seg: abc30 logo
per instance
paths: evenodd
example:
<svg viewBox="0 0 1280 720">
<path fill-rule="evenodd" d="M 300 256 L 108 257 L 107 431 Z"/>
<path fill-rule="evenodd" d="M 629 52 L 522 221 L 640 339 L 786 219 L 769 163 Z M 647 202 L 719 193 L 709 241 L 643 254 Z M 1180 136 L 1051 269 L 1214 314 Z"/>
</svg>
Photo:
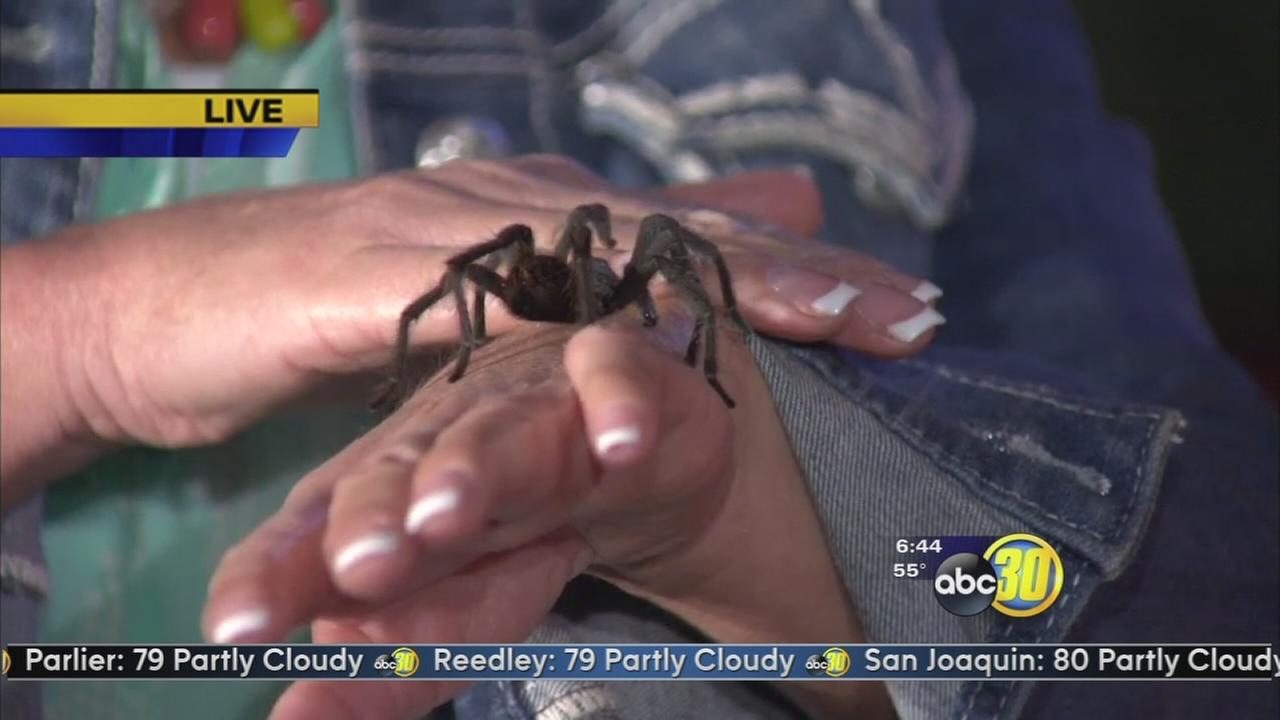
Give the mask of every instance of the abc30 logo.
<svg viewBox="0 0 1280 720">
<path fill-rule="evenodd" d="M 813 655 L 806 660 L 805 669 L 812 676 L 818 676 L 824 674 L 830 677 L 837 678 L 844 676 L 850 671 L 851 659 L 847 651 L 841 648 L 833 647 L 825 651 L 820 655 Z"/>
<path fill-rule="evenodd" d="M 402 678 L 412 677 L 418 670 L 420 666 L 420 657 L 412 648 L 400 647 L 388 654 L 382 655 L 374 660 L 373 668 L 385 677 L 393 675 Z"/>
<path fill-rule="evenodd" d="M 990 607 L 1006 615 L 1014 617 L 1030 617 L 1042 613 L 1055 602 L 1062 590 L 1064 579 L 1063 565 L 1056 551 L 1044 540 L 1034 535 L 1019 533 L 1004 536 L 992 543 L 981 556 L 971 553 L 958 553 L 945 560 L 939 567 L 934 580 L 935 595 L 944 608 L 954 614 L 964 616 L 975 615 Z"/>
</svg>

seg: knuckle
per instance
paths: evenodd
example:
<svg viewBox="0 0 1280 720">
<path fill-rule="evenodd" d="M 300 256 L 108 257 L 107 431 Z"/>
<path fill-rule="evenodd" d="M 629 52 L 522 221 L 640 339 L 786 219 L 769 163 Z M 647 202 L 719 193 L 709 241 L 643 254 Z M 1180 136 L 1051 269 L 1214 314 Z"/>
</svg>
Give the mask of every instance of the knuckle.
<svg viewBox="0 0 1280 720">
<path fill-rule="evenodd" d="M 404 207 L 403 202 L 410 194 L 410 180 L 400 173 L 391 173 L 377 176 L 348 185 L 333 204 L 335 211 L 352 223 L 358 225 L 366 225 L 372 222 L 380 222 L 391 214 Z"/>
<path fill-rule="evenodd" d="M 532 154 L 519 157 L 513 162 L 516 167 L 527 173 L 546 179 L 587 186 L 602 186 L 606 182 L 584 165 L 566 156 L 551 154 Z"/>
<path fill-rule="evenodd" d="M 458 176 L 488 176 L 510 174 L 510 165 L 508 161 L 483 158 L 466 158 L 453 161 L 432 172 L 451 177 Z"/>
</svg>

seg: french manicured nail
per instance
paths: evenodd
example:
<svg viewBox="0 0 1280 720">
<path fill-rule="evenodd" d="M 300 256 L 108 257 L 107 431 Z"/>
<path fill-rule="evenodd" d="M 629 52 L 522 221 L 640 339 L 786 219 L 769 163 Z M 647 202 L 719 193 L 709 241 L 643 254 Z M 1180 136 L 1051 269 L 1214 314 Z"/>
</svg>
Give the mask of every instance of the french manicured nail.
<svg viewBox="0 0 1280 720">
<path fill-rule="evenodd" d="M 340 574 L 371 557 L 385 554 L 396 549 L 399 544 L 398 536 L 389 532 L 373 532 L 347 544 L 337 555 L 333 564 L 335 573 Z"/>
<path fill-rule="evenodd" d="M 887 328 L 890 335 L 904 343 L 911 343 L 921 335 L 930 329 L 945 323 L 945 318 L 932 307 L 928 307 L 910 318 L 891 325 Z"/>
<path fill-rule="evenodd" d="M 602 458 L 618 459 L 628 454 L 632 450 L 638 446 L 640 439 L 640 432 L 638 428 L 631 425 L 609 428 L 598 434 L 595 440 L 595 447 L 597 455 Z"/>
<path fill-rule="evenodd" d="M 233 641 L 247 634 L 259 631 L 266 627 L 270 616 L 265 610 L 255 609 L 238 612 L 222 620 L 214 629 L 212 633 L 212 641 L 216 644 L 225 644 Z"/>
<path fill-rule="evenodd" d="M 944 323 L 946 319 L 930 306 L 922 302 L 911 294 L 886 285 L 872 284 L 853 302 L 853 309 L 870 324 L 881 329 L 899 342 L 910 343 L 931 328 Z"/>
<path fill-rule="evenodd" d="M 806 313 L 830 317 L 838 316 L 862 292 L 858 288 L 829 275 L 791 266 L 777 265 L 767 270 L 766 281 L 771 289 Z"/>
<path fill-rule="evenodd" d="M 415 534 L 430 521 L 453 510 L 461 503 L 461 490 L 456 486 L 450 486 L 428 493 L 416 501 L 411 507 L 406 517 L 405 528 L 407 533 Z"/>
<path fill-rule="evenodd" d="M 910 294 L 921 302 L 927 303 L 940 297 L 944 294 L 941 288 L 928 280 L 923 280 Z"/>
</svg>

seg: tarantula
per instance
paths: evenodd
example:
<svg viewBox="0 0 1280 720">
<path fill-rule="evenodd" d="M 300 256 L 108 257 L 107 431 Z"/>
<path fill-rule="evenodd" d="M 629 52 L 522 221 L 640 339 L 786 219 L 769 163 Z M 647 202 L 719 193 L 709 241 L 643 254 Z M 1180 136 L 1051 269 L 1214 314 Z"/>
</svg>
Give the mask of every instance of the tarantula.
<svg viewBox="0 0 1280 720">
<path fill-rule="evenodd" d="M 687 365 L 696 365 L 700 344 L 703 349 L 703 372 L 708 382 L 730 409 L 735 403 L 717 380 L 715 309 L 693 265 L 690 251 L 709 257 L 715 265 L 727 314 L 745 335 L 753 332 L 738 312 L 728 269 L 716 246 L 666 215 L 652 214 L 641 220 L 634 251 L 620 279 L 605 260 L 591 255 L 592 235 L 607 247 L 615 247 L 609 212 L 603 204 L 588 204 L 572 210 L 552 255 L 536 254 L 532 230 L 527 225 L 513 224 L 500 231 L 493 239 L 478 244 L 450 258 L 440 282 L 405 307 L 400 316 L 394 358 L 394 372 L 372 406 L 377 410 L 389 410 L 405 399 L 409 352 L 408 341 L 411 325 L 434 304 L 450 294 L 456 302 L 462 339 L 449 382 L 455 382 L 465 374 L 472 349 L 486 342 L 484 303 L 486 292 L 499 297 L 513 315 L 530 321 L 588 324 L 637 302 L 646 326 L 654 326 L 659 318 L 647 285 L 655 274 L 660 274 L 679 292 L 694 314 L 694 330 L 684 358 Z M 475 285 L 473 325 L 464 294 L 464 278 Z M 505 277 L 498 272 L 505 265 L 510 267 Z"/>
</svg>

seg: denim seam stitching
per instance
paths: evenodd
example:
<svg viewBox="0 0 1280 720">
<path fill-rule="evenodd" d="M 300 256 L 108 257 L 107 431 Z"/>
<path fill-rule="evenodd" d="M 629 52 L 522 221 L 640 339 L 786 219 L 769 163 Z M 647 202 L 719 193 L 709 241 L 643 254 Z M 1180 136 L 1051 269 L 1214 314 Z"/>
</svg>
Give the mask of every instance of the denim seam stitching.
<svg viewBox="0 0 1280 720">
<path fill-rule="evenodd" d="M 970 385 L 1043 403 L 1069 412 L 1117 420 L 1124 418 L 1140 418 L 1149 420 L 1146 438 L 1135 466 L 1134 485 L 1121 515 L 1104 529 L 1105 537 L 1057 516 L 1017 493 L 978 478 L 979 482 L 997 491 L 1011 496 L 1041 510 L 1049 517 L 1102 541 L 1114 542 L 1132 517 L 1140 496 L 1144 473 L 1153 469 L 1148 467 L 1157 432 L 1174 411 L 1168 409 L 1156 410 L 1149 407 L 1127 406 L 1134 409 L 1109 412 L 1088 408 L 1059 399 L 1060 395 L 1043 390 L 1039 393 L 1025 386 L 1006 385 L 989 378 L 955 370 L 940 364 L 907 358 L 898 362 L 924 369 L 952 382 Z"/>
<path fill-rule="evenodd" d="M 947 199 L 926 166 L 914 167 L 911 158 L 902 156 L 901 149 L 877 138 L 876 131 L 839 121 L 829 113 L 810 110 L 770 110 L 740 112 L 716 118 L 700 118 L 681 131 L 680 144 L 705 147 L 727 153 L 763 148 L 780 148 L 836 160 L 853 172 L 867 172 L 884 185 L 888 200 L 905 211 L 922 227 L 937 227 L 944 218 Z M 802 123 L 808 126 L 803 129 L 796 128 Z"/>
<path fill-rule="evenodd" d="M 554 120 L 554 99 L 552 90 L 553 74 L 546 38 L 538 32 L 535 25 L 534 12 L 529 0 L 520 0 L 514 7 L 515 20 L 523 26 L 520 31 L 529 39 L 523 50 L 529 66 L 528 111 L 529 121 L 536 137 L 545 152 L 560 152 L 560 143 Z"/>
<path fill-rule="evenodd" d="M 532 718 L 531 709 L 524 700 L 520 687 L 521 681 L 514 680 L 510 681 L 500 681 L 498 693 L 508 717 L 513 718 Z"/>
<path fill-rule="evenodd" d="M 112 84 L 107 76 L 109 66 L 113 65 L 114 53 L 117 33 L 108 33 L 107 26 L 115 24 L 106 22 L 107 13 L 103 13 L 103 0 L 94 0 L 92 4 L 93 19 L 92 24 L 93 30 L 90 40 L 92 44 L 91 53 L 91 65 L 89 70 L 88 85 L 94 88 L 101 88 Z M 102 162 L 100 158 L 86 157 L 79 160 L 76 170 L 75 190 L 72 199 L 71 215 L 75 219 L 89 212 L 94 201 L 92 189 L 97 180 Z"/>
<path fill-rule="evenodd" d="M 24 26 L 16 25 L 0 25 L 0 58 L 5 57 L 30 64 L 38 64 L 44 62 L 56 47 L 57 37 L 41 24 L 36 23 Z"/>
<path fill-rule="evenodd" d="M 565 64 L 573 64 L 591 51 L 594 44 L 603 43 L 610 35 L 616 35 L 619 29 L 641 7 L 634 3 L 615 0 L 594 20 L 585 28 L 578 33 L 558 43 L 551 47 L 551 54 L 556 61 Z"/>
<path fill-rule="evenodd" d="M 941 364 L 913 359 L 903 359 L 896 362 L 930 371 L 954 383 L 970 385 L 1046 404 L 1079 414 L 1112 419 L 1119 419 L 1125 417 L 1140 417 L 1155 420 L 1165 415 L 1168 410 L 1159 410 L 1146 406 L 1124 406 L 1132 409 L 1119 409 L 1115 413 L 1088 407 L 1062 399 L 1062 395 L 1041 387 L 1012 383 L 1002 383 L 992 378 L 959 371 Z"/>
<path fill-rule="evenodd" d="M 546 39 L 533 28 L 510 28 L 498 26 L 480 26 L 437 28 L 408 28 L 370 20 L 351 20 L 345 32 L 365 43 L 379 43 L 404 48 L 464 47 L 474 49 L 507 49 L 522 48 L 539 43 L 546 44 Z M 634 3 L 613 2 L 585 28 L 560 42 L 548 47 L 548 54 L 559 65 L 571 65 L 591 50 L 593 45 L 601 44 L 635 13 L 639 6 Z"/>
<path fill-rule="evenodd" d="M 1105 534 L 1063 517 L 1015 491 L 996 485 L 962 463 L 944 448 L 928 441 L 912 428 L 890 418 L 878 407 L 873 404 L 861 404 L 884 425 L 906 439 L 912 446 L 946 470 L 981 487 L 1013 499 L 1036 510 L 1046 517 L 1104 543 L 1110 543 L 1116 540 L 1114 534 L 1130 519 L 1140 493 L 1135 485 L 1121 516 L 1105 529 Z M 805 362 L 819 371 L 829 382 L 846 391 L 853 391 L 848 385 L 846 379 L 835 373 L 824 363 L 807 358 Z M 1157 423 L 1152 422 L 1137 467 L 1137 477 L 1140 483 Z"/>
<path fill-rule="evenodd" d="M 757 138 L 751 145 L 777 145 L 818 149 L 826 144 L 815 138 L 799 138 L 776 133 L 762 133 L 760 130 L 809 123 L 819 130 L 831 133 L 840 140 L 840 145 L 855 144 L 862 152 L 840 153 L 838 147 L 824 150 L 849 164 L 869 166 L 874 171 L 906 176 L 898 184 L 909 184 L 915 187 L 900 189 L 905 195 L 934 194 L 928 169 L 920 158 L 909 158 L 910 151 L 883 138 L 877 138 L 879 130 L 831 113 L 807 108 L 766 109 L 757 107 L 735 111 L 719 117 L 690 119 L 684 131 L 688 141 L 711 143 L 754 133 L 769 135 L 764 139 Z"/>
<path fill-rule="evenodd" d="M 43 598 L 49 596 L 50 586 L 50 580 L 48 572 L 42 563 L 18 554 L 6 552 L 0 552 L 0 586 L 7 592 L 10 587 L 23 589 L 33 596 Z"/>
<path fill-rule="evenodd" d="M 888 21 L 882 16 L 879 0 L 850 0 L 854 13 L 862 20 L 872 40 L 884 57 L 893 77 L 897 92 L 902 102 L 910 108 L 910 113 L 918 120 L 929 121 L 936 115 L 936 100 L 929 91 L 920 72 L 914 55 Z"/>
<path fill-rule="evenodd" d="M 663 6 L 649 22 L 643 24 L 641 29 L 628 37 L 620 53 L 634 64 L 642 64 L 646 62 L 679 31 L 704 14 L 715 10 L 730 0 L 659 0 Z M 627 24 L 637 25 L 636 19 L 642 14 L 638 13 Z M 647 43 L 640 42 L 647 39 Z"/>
<path fill-rule="evenodd" d="M 496 26 L 472 26 L 437 28 L 417 28 L 396 26 L 370 20 L 353 20 L 346 30 L 362 40 L 405 48 L 419 49 L 447 47 L 473 49 L 524 49 L 534 40 L 525 29 Z"/>
<path fill-rule="evenodd" d="M 1068 605 L 1071 598 L 1075 595 L 1082 577 L 1082 573 L 1077 572 L 1073 578 L 1071 585 L 1057 601 L 1045 624 L 1043 633 L 1037 633 L 1036 641 L 1042 641 L 1062 612 Z M 1016 684 L 1010 683 L 1000 703 L 996 708 L 995 715 L 998 719 L 1008 704 L 1021 689 Z M 1010 630 L 1009 635 L 1011 636 L 1014 623 L 1009 623 Z"/>
<path fill-rule="evenodd" d="M 601 682 L 592 683 L 584 682 L 563 690 L 559 695 L 548 699 L 533 711 L 534 720 L 566 720 L 570 718 L 588 717 L 616 709 L 617 705 L 610 690 Z M 571 712 L 572 708 L 558 708 L 563 703 L 570 702 L 578 704 L 578 710 L 583 706 L 583 697 L 595 699 L 597 703 L 596 707 L 577 714 Z"/>
<path fill-rule="evenodd" d="M 528 77 L 531 71 L 527 64 L 527 57 L 515 54 L 493 53 L 424 53 L 364 50 L 356 49 L 349 54 L 347 65 L 352 71 L 362 73 L 381 72 L 428 75 L 495 76 Z"/>
<path fill-rule="evenodd" d="M 968 692 L 969 699 L 963 711 L 962 720 L 969 720 L 972 716 L 977 700 L 989 689 L 996 690 L 993 686 L 983 680 L 972 683 Z M 1000 641 L 1007 643 L 1012 637 L 1015 627 L 1014 623 L 1006 621 L 1000 631 L 990 639 L 992 643 Z M 1006 692 L 1006 698 L 1010 694 Z"/>
</svg>

